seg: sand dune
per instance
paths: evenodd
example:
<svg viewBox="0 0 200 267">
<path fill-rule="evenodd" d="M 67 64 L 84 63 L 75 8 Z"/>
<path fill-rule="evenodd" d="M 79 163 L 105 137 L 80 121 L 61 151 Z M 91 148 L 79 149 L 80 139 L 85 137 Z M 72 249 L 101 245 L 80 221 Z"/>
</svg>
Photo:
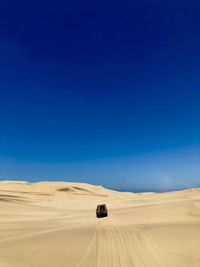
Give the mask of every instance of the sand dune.
<svg viewBox="0 0 200 267">
<path fill-rule="evenodd" d="M 0 181 L 0 267 L 123 267 L 138 267 L 142 266 L 153 267 L 159 266 L 164 267 L 200 267 L 200 189 L 197 188 L 174 192 L 145 194 L 123 193 L 87 184 L 59 182 L 45 182 L 33 183 L 14 181 Z M 96 205 L 106 203 L 110 215 L 106 218 L 97 219 L 95 213 Z"/>
</svg>

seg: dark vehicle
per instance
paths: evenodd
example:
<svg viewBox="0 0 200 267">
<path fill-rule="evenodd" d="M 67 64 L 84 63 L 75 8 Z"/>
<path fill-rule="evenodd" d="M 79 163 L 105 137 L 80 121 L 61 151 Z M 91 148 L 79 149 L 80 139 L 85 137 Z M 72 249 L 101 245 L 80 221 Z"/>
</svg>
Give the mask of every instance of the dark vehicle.
<svg viewBox="0 0 200 267">
<path fill-rule="evenodd" d="M 98 205 L 96 211 L 96 217 L 98 218 L 107 217 L 108 215 L 108 213 L 107 208 L 105 204 L 100 204 L 102 205 Z"/>
</svg>

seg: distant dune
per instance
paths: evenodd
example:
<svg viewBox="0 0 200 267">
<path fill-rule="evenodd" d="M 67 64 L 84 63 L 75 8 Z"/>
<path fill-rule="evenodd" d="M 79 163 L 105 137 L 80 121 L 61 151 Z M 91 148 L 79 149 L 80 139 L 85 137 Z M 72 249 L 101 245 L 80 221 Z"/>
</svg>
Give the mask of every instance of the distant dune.
<svg viewBox="0 0 200 267">
<path fill-rule="evenodd" d="M 102 187 L 88 184 L 65 182 L 44 182 L 32 183 L 20 181 L 0 181 L 0 267 L 143 267 L 200 267 L 200 187 L 186 190 L 162 193 L 137 193 L 119 192 Z M 106 203 L 108 210 L 108 217 L 99 219 L 96 218 L 96 205 Z"/>
</svg>

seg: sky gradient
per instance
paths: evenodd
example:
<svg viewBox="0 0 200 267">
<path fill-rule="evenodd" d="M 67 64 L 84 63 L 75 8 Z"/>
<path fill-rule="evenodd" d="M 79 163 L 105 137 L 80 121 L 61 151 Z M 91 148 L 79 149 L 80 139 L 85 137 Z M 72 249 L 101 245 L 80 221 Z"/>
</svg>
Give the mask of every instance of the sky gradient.
<svg viewBox="0 0 200 267">
<path fill-rule="evenodd" d="M 35 181 L 42 180 L 58 180 L 88 182 L 122 190 L 169 190 L 179 188 L 200 186 L 200 18 L 200 2 L 191 0 L 179 1 L 104 1 L 100 3 L 90 1 L 15 1 L 0 3 L 0 179 L 14 179 Z"/>
</svg>

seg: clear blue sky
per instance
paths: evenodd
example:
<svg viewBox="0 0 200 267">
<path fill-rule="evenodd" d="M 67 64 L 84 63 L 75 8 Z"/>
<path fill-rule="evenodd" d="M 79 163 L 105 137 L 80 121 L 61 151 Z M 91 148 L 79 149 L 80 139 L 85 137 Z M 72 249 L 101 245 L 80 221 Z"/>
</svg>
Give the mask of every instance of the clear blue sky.
<svg viewBox="0 0 200 267">
<path fill-rule="evenodd" d="M 177 188 L 200 186 L 200 19 L 200 4 L 198 0 L 172 1 L 150 1 L 146 0 L 130 1 L 45 1 L 17 1 L 11 0 L 0 3 L 0 179 L 15 179 L 35 181 L 40 180 L 61 180 L 87 182 L 120 189 L 139 190 L 167 190 Z"/>
</svg>

